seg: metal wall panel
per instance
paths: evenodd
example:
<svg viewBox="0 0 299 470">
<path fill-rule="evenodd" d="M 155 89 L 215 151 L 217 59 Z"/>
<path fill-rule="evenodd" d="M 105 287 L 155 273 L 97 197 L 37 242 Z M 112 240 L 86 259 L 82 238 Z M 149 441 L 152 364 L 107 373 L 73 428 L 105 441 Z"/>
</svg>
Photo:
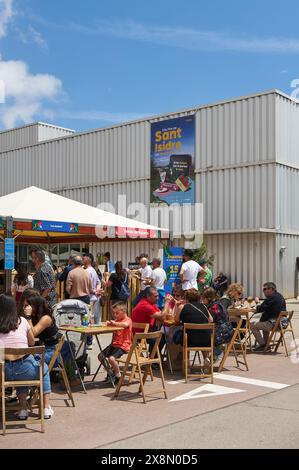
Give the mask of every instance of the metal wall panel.
<svg viewBox="0 0 299 470">
<path fill-rule="evenodd" d="M 196 169 L 204 169 L 212 167 L 220 167 L 230 165 L 236 165 L 261 161 L 273 160 L 275 157 L 275 94 L 269 94 L 235 101 L 201 109 L 198 113 L 197 118 L 197 149 Z"/>
<path fill-rule="evenodd" d="M 276 281 L 276 261 L 275 254 L 276 246 L 275 235 L 267 233 L 250 233 L 245 234 L 230 234 L 210 235 L 203 237 L 209 254 L 216 254 L 213 269 L 213 273 L 214 277 L 220 270 L 230 277 L 230 282 L 237 282 L 241 284 L 245 287 L 245 296 L 262 296 L 262 286 L 265 281 Z"/>
<path fill-rule="evenodd" d="M 276 177 L 277 181 L 276 185 L 277 189 L 276 195 L 277 203 L 276 201 L 277 221 L 278 227 L 283 231 L 295 231 L 299 233 L 299 211 L 297 210 L 299 202 L 299 169 L 289 167 L 282 165 L 276 165 Z"/>
<path fill-rule="evenodd" d="M 277 268 L 277 282 L 278 290 L 287 298 L 293 298 L 299 294 L 297 280 L 298 272 L 296 269 L 296 258 L 299 257 L 299 237 L 292 235 L 277 235 L 276 238 L 276 251 L 275 249 Z M 280 248 L 286 249 L 283 252 Z"/>
<path fill-rule="evenodd" d="M 298 169 L 299 165 L 299 103 L 280 95 L 276 95 L 276 157 L 277 161 L 290 165 L 296 166 Z"/>
<path fill-rule="evenodd" d="M 35 144 L 38 142 L 38 124 L 30 124 L 22 127 L 0 132 L 0 153 L 25 146 Z"/>
<path fill-rule="evenodd" d="M 38 128 L 38 140 L 39 142 L 48 140 L 52 139 L 56 139 L 63 136 L 72 135 L 75 131 L 68 129 L 44 123 L 39 123 L 37 124 Z"/>
<path fill-rule="evenodd" d="M 211 171 L 197 174 L 196 179 L 196 189 L 197 193 L 196 200 L 204 204 L 204 225 L 205 231 L 220 230 L 240 230 L 266 228 L 273 229 L 276 225 L 275 188 L 276 181 L 274 164 L 265 164 L 256 166 L 225 169 L 217 171 Z"/>
</svg>

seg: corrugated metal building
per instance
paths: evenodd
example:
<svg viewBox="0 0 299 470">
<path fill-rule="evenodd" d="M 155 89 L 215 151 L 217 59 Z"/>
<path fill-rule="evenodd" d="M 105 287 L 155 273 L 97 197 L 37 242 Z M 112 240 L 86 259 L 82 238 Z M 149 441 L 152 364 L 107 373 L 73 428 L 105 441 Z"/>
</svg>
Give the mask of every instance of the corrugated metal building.
<svg viewBox="0 0 299 470">
<path fill-rule="evenodd" d="M 66 129 L 40 123 L 0 133 L 0 194 L 4 195 L 31 185 L 37 186 L 94 206 L 102 202 L 110 203 L 120 214 L 126 215 L 127 206 L 138 201 L 149 207 L 150 193 L 150 124 L 157 121 L 192 114 L 196 114 L 196 151 L 195 162 L 196 184 L 196 201 L 204 203 L 204 237 L 209 252 L 216 255 L 214 273 L 220 270 L 230 274 L 231 280 L 240 282 L 245 286 L 247 295 L 261 294 L 261 284 L 268 280 L 276 281 L 280 291 L 292 298 L 296 293 L 296 259 L 299 255 L 299 213 L 295 209 L 299 199 L 299 103 L 276 89 L 266 92 L 140 120 L 78 134 Z M 115 260 L 132 261 L 139 252 L 147 251 L 151 257 L 162 247 L 158 242 L 114 242 L 95 244 L 92 248 L 94 252 L 110 249 Z M 147 213 L 139 213 L 136 217 L 147 223 Z M 119 206 L 118 195 L 126 195 L 126 202 Z M 182 244 L 183 240 L 175 240 L 176 245 Z"/>
</svg>

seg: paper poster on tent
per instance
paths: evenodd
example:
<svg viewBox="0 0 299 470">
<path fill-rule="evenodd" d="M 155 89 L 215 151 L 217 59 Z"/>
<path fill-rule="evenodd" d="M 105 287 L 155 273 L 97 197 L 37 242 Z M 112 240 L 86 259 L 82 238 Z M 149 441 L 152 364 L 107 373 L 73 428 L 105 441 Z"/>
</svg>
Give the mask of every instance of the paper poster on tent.
<svg viewBox="0 0 299 470">
<path fill-rule="evenodd" d="M 174 286 L 180 284 L 180 280 L 179 275 L 183 261 L 183 248 L 179 247 L 164 247 L 163 254 L 163 267 L 166 273 L 167 277 L 167 281 L 165 285 L 165 293 L 171 293 Z"/>
<path fill-rule="evenodd" d="M 151 189 L 150 202 L 158 204 L 166 203 L 171 204 L 194 204 L 195 200 L 195 176 L 194 171 L 195 149 L 195 114 L 182 117 L 156 122 L 151 124 Z"/>
</svg>

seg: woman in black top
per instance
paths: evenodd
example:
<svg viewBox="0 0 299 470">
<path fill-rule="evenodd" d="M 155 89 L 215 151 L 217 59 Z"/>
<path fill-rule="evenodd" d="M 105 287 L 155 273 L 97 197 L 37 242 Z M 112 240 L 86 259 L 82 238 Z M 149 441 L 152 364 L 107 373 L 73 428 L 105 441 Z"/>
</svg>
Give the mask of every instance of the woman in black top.
<svg viewBox="0 0 299 470">
<path fill-rule="evenodd" d="M 186 302 L 180 310 L 178 308 L 175 318 L 176 321 L 181 321 L 181 323 L 206 324 L 211 323 L 213 320 L 207 309 L 199 300 L 199 292 L 195 289 L 190 289 L 185 292 L 185 302 Z M 191 330 L 187 332 L 188 346 L 193 347 L 206 347 L 210 346 L 210 332 L 207 330 Z M 205 353 L 204 356 L 206 358 L 208 353 Z"/>
<path fill-rule="evenodd" d="M 112 273 L 109 278 L 108 282 L 108 286 L 111 287 L 111 293 L 110 300 L 112 304 L 112 305 L 119 301 L 124 301 L 119 296 L 121 288 L 123 283 L 126 282 L 128 283 L 128 274 L 126 270 L 124 269 L 121 261 L 117 261 L 115 264 L 115 273 Z"/>
<path fill-rule="evenodd" d="M 49 365 L 57 344 L 59 340 L 58 335 L 58 328 L 56 325 L 52 310 L 49 306 L 45 298 L 38 295 L 32 295 L 25 300 L 23 304 L 23 314 L 31 326 L 34 336 L 39 339 L 41 343 L 45 346 L 45 363 Z M 64 360 L 68 360 L 70 356 L 69 344 L 66 342 L 63 346 L 61 353 Z"/>
</svg>

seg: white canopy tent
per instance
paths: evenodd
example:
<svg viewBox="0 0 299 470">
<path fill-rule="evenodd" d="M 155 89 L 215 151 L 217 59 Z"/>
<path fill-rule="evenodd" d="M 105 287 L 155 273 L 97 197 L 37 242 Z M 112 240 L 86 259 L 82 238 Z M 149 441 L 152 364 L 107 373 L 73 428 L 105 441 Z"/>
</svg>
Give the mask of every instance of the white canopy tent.
<svg viewBox="0 0 299 470">
<path fill-rule="evenodd" d="M 73 239 L 77 241 L 92 242 L 104 239 L 141 239 L 168 238 L 169 232 L 166 230 L 96 208 L 64 197 L 36 187 L 32 186 L 22 190 L 0 197 L 0 232 L 1 226 L 4 235 L 5 219 L 11 216 L 13 220 L 13 237 L 17 237 L 19 242 L 30 243 L 62 243 Z"/>
</svg>

